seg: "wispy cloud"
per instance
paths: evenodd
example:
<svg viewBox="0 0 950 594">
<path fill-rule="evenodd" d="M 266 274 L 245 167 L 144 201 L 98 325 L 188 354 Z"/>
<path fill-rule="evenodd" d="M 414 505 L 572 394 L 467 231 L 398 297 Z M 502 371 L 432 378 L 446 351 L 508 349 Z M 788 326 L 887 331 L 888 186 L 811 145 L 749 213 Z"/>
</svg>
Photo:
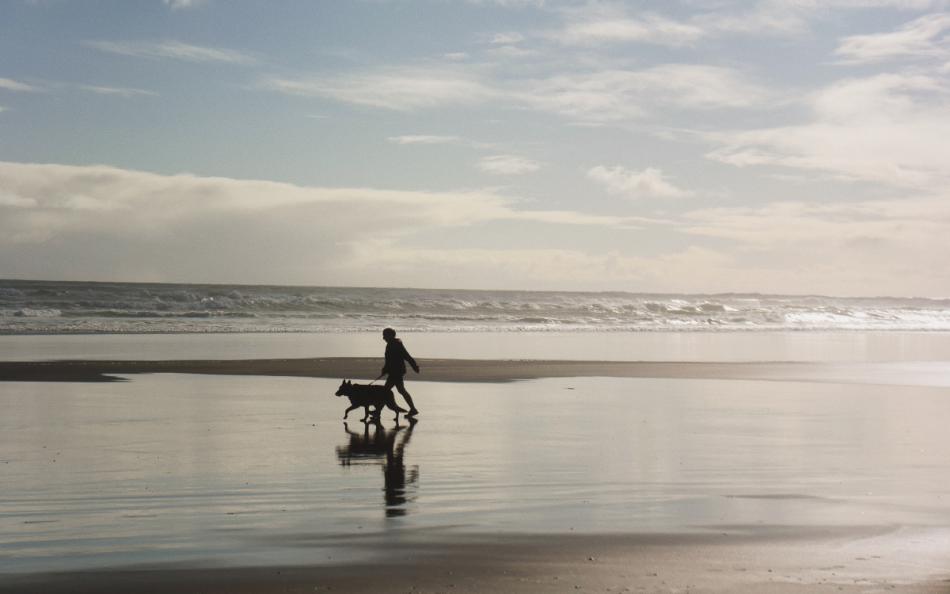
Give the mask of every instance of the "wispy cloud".
<svg viewBox="0 0 950 594">
<path fill-rule="evenodd" d="M 536 8 L 545 6 L 547 0 L 465 0 L 471 4 L 476 4 L 495 5 L 507 8 L 527 8 L 534 7 Z"/>
<path fill-rule="evenodd" d="M 479 160 L 477 166 L 481 171 L 495 175 L 519 175 L 534 172 L 540 169 L 542 165 L 540 162 L 515 155 L 494 155 L 485 157 Z"/>
<path fill-rule="evenodd" d="M 694 2 L 690 17 L 675 18 L 656 12 L 631 10 L 620 3 L 591 2 L 559 9 L 563 22 L 559 28 L 542 32 L 539 36 L 561 44 L 577 46 L 592 46 L 631 43 L 676 47 L 691 46 L 705 40 L 739 33 L 749 35 L 785 35 L 802 32 L 807 29 L 807 11 L 801 2 L 783 2 L 779 0 L 765 0 L 755 3 L 744 0 L 733 2 L 718 0 L 714 3 Z"/>
<path fill-rule="evenodd" d="M 454 135 L 410 134 L 405 135 L 393 136 L 387 138 L 388 142 L 400 145 L 452 145 L 482 151 L 492 151 L 503 150 L 499 145 L 495 143 L 480 141 L 465 137 Z"/>
<path fill-rule="evenodd" d="M 682 189 L 670 182 L 660 169 L 651 167 L 641 170 L 632 170 L 618 165 L 611 167 L 600 165 L 588 170 L 587 175 L 590 179 L 604 186 L 610 194 L 619 195 L 633 199 L 654 197 L 671 198 L 687 196 L 691 193 Z"/>
<path fill-rule="evenodd" d="M 353 104 L 402 111 L 451 105 L 477 104 L 497 96 L 497 91 L 489 86 L 477 75 L 462 68 L 434 67 L 394 67 L 365 72 L 302 78 L 272 78 L 262 82 L 262 87 L 286 94 L 326 98 Z"/>
<path fill-rule="evenodd" d="M 231 49 L 217 48 L 195 45 L 173 40 L 169 40 L 157 42 L 90 40 L 83 42 L 83 45 L 103 52 L 135 57 L 155 59 L 170 59 L 198 63 L 227 63 L 239 65 L 245 65 L 257 62 L 254 57 L 246 53 Z"/>
<path fill-rule="evenodd" d="M 674 47 L 691 46 L 706 40 L 721 38 L 738 34 L 750 36 L 799 36 L 808 32 L 816 19 L 827 16 L 830 11 L 887 8 L 910 11 L 936 10 L 950 6 L 946 0 L 691 0 L 687 3 L 691 8 L 689 16 L 673 17 L 662 14 L 659 4 L 654 11 L 635 10 L 618 2 L 591 2 L 560 6 L 557 10 L 561 14 L 563 22 L 559 28 L 542 32 L 538 36 L 567 45 L 588 46 L 627 43 L 647 44 Z"/>
<path fill-rule="evenodd" d="M 550 111 L 571 117 L 600 121 L 619 120 L 640 117 L 651 109 L 662 108 L 701 109 L 743 108 L 766 105 L 772 94 L 766 89 L 753 83 L 736 71 L 721 67 L 685 64 L 667 64 L 641 70 L 604 70 L 582 74 L 558 75 L 545 79 L 532 81 L 527 92 L 521 92 L 518 96 L 524 102 L 544 111 Z"/>
<path fill-rule="evenodd" d="M 844 63 L 868 63 L 900 58 L 950 58 L 950 12 L 922 16 L 906 24 L 898 30 L 891 32 L 851 36 L 844 38 L 836 50 L 836 54 L 842 57 Z"/>
<path fill-rule="evenodd" d="M 707 34 L 701 27 L 671 19 L 655 13 L 643 13 L 633 17 L 629 16 L 615 5 L 590 4 L 581 9 L 573 9 L 566 11 L 564 28 L 547 33 L 548 38 L 561 43 L 571 45 L 595 45 L 607 43 L 636 42 L 672 46 L 680 46 L 692 44 Z"/>
<path fill-rule="evenodd" d="M 40 91 L 37 87 L 15 80 L 7 78 L 0 78 L 0 89 L 21 92 L 31 92 Z"/>
<path fill-rule="evenodd" d="M 207 0 L 163 0 L 163 3 L 168 6 L 173 10 L 189 9 L 198 7 L 207 3 Z"/>
<path fill-rule="evenodd" d="M 80 85 L 79 89 L 98 94 L 119 96 L 129 98 L 139 96 L 155 96 L 158 94 L 148 90 L 133 88 L 105 86 L 85 85 Z"/>
<path fill-rule="evenodd" d="M 510 45 L 519 43 L 525 40 L 524 35 L 518 32 L 501 32 L 493 35 L 489 38 L 489 43 L 499 45 Z"/>
<path fill-rule="evenodd" d="M 765 88 L 754 83 L 740 72 L 724 67 L 687 64 L 667 64 L 639 70 L 597 70 L 532 79 L 494 78 L 478 69 L 434 66 L 393 67 L 333 76 L 301 78 L 273 78 L 260 83 L 265 88 L 287 94 L 320 97 L 357 105 L 403 111 L 492 103 L 516 109 L 532 109 L 587 121 L 615 121 L 640 117 L 649 110 L 674 108 L 700 110 L 770 106 L 775 96 Z"/>
<path fill-rule="evenodd" d="M 461 137 L 448 135 L 400 135 L 386 138 L 389 142 L 402 145 L 417 144 L 424 144 L 428 145 L 439 144 L 455 144 L 462 141 Z"/>
</svg>

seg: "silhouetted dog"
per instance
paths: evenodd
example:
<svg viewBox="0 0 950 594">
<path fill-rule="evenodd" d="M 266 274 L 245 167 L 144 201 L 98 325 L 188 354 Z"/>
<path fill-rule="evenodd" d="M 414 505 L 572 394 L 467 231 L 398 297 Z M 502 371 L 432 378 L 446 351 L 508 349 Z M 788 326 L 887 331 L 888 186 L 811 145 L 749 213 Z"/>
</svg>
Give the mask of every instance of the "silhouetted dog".
<svg viewBox="0 0 950 594">
<path fill-rule="evenodd" d="M 349 412 L 361 406 L 365 408 L 365 415 L 362 421 L 366 421 L 371 417 L 370 406 L 375 406 L 373 417 L 378 420 L 383 408 L 388 407 L 396 412 L 396 421 L 400 412 L 406 413 L 406 410 L 398 406 L 395 401 L 393 391 L 381 385 L 366 385 L 354 384 L 350 381 L 344 380 L 336 392 L 336 396 L 347 396 L 350 400 L 351 406 L 346 409 L 343 419 L 347 418 Z"/>
</svg>

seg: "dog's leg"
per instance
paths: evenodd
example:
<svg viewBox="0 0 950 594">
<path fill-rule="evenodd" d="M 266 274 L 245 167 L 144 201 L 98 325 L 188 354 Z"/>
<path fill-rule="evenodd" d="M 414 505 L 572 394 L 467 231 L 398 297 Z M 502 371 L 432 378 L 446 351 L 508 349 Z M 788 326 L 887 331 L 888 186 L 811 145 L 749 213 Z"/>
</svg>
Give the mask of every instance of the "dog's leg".
<svg viewBox="0 0 950 594">
<path fill-rule="evenodd" d="M 408 412 L 406 410 L 398 406 L 395 402 L 394 398 L 390 398 L 386 405 L 388 407 L 396 412 L 394 419 L 398 422 L 399 418 L 399 414 L 400 412 L 404 413 Z"/>
<path fill-rule="evenodd" d="M 349 412 L 359 407 L 356 405 L 351 405 L 350 407 L 345 410 L 345 413 L 343 419 L 345 420 L 347 417 Z"/>
</svg>

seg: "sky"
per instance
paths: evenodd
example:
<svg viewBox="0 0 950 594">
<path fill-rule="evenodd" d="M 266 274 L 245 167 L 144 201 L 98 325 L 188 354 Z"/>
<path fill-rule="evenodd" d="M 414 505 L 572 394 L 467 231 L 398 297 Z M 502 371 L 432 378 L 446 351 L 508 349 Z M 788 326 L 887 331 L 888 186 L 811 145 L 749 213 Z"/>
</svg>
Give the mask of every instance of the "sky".
<svg viewBox="0 0 950 594">
<path fill-rule="evenodd" d="M 7 0 L 0 4 L 0 278 L 494 289 L 611 290 L 642 292 L 748 292 L 950 297 L 950 0 L 681 0 L 613 2 L 550 0 Z"/>
</svg>

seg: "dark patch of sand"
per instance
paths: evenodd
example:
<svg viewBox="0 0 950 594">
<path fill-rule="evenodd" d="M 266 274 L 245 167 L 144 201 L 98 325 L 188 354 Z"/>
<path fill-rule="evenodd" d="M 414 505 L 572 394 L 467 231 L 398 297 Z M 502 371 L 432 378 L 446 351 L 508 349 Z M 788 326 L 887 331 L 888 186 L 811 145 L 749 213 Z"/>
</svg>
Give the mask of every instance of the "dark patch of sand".
<svg viewBox="0 0 950 594">
<path fill-rule="evenodd" d="M 840 370 L 847 366 L 815 363 L 774 362 L 724 363 L 702 362 L 639 362 L 528 360 L 473 360 L 427 359 L 421 362 L 422 372 L 407 377 L 414 381 L 461 382 L 497 382 L 562 377 L 605 377 L 822 381 L 829 370 Z M 22 362 L 0 362 L 0 381 L 120 381 L 119 375 L 154 373 L 283 376 L 364 379 L 376 378 L 382 362 L 377 358 L 338 357 L 330 358 L 232 360 L 171 360 L 159 361 L 77 360 Z"/>
</svg>

